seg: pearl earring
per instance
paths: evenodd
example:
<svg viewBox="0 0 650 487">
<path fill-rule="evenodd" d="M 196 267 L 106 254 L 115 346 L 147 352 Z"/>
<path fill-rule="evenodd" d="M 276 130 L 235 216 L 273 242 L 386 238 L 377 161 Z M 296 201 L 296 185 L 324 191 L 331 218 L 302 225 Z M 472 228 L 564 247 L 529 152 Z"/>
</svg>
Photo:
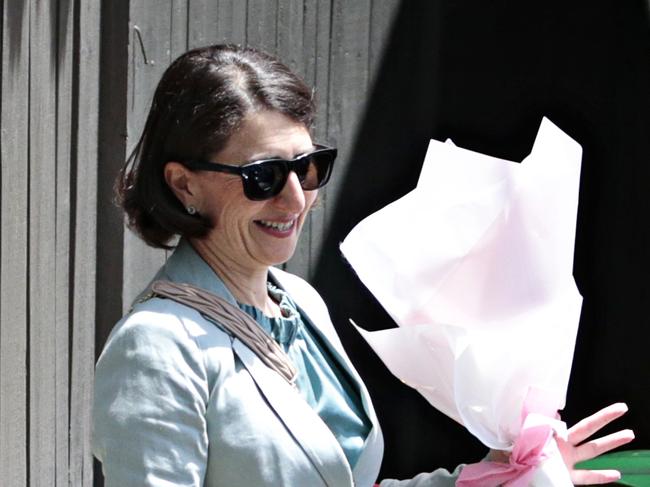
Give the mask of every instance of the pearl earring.
<svg viewBox="0 0 650 487">
<path fill-rule="evenodd" d="M 195 215 L 197 212 L 196 208 L 194 206 L 190 205 L 186 208 L 187 213 L 191 215 Z"/>
</svg>

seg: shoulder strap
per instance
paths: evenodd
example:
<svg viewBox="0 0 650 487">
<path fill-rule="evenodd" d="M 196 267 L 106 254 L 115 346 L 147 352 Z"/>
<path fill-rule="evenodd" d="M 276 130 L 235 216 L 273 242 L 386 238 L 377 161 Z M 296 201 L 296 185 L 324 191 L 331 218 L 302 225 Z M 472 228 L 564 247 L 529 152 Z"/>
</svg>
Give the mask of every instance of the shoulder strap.
<svg viewBox="0 0 650 487">
<path fill-rule="evenodd" d="M 275 340 L 266 333 L 252 317 L 234 305 L 217 295 L 189 284 L 179 284 L 163 280 L 156 280 L 151 287 L 151 295 L 167 298 L 196 310 L 218 326 L 247 345 L 267 366 L 280 374 L 290 385 L 295 386 L 297 371 L 288 356 Z"/>
</svg>

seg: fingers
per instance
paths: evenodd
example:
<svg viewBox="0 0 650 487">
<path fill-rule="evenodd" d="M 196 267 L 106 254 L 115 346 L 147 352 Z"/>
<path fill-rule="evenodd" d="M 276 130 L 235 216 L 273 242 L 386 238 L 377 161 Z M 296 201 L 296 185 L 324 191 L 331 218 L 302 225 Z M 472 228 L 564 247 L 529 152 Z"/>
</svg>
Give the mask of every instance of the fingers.
<svg viewBox="0 0 650 487">
<path fill-rule="evenodd" d="M 594 458 L 604 453 L 627 443 L 633 440 L 635 436 L 632 430 L 627 429 L 616 432 L 606 436 L 589 441 L 575 448 L 574 458 L 576 463 L 586 460 Z"/>
<path fill-rule="evenodd" d="M 585 442 L 588 438 L 608 424 L 623 415 L 628 409 L 624 403 L 615 403 L 584 419 L 568 430 L 568 442 L 558 440 L 558 445 L 565 461 L 569 467 L 579 462 L 591 459 L 620 446 L 630 442 L 634 439 L 634 433 L 630 430 L 624 430 Z M 617 470 L 575 470 L 571 469 L 571 480 L 576 485 L 589 485 L 604 484 L 614 482 L 622 478 Z"/>
<path fill-rule="evenodd" d="M 621 476 L 619 472 L 615 470 L 574 470 L 571 474 L 571 480 L 574 485 L 587 485 L 606 484 L 620 480 Z"/>
<path fill-rule="evenodd" d="M 577 445 L 614 420 L 626 413 L 628 409 L 626 404 L 622 403 L 615 403 L 582 420 L 568 430 L 568 439 L 570 443 Z"/>
</svg>

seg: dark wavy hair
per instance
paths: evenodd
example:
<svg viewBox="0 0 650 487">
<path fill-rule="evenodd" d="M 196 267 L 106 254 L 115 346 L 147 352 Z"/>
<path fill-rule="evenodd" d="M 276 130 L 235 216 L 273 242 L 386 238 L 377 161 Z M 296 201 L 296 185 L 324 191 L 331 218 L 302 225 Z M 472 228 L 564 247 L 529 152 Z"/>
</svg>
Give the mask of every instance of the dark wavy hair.
<svg viewBox="0 0 650 487">
<path fill-rule="evenodd" d="M 176 235 L 188 237 L 203 237 L 213 225 L 208 219 L 199 215 L 189 215 L 166 183 L 163 170 L 168 161 L 206 160 L 220 151 L 248 113 L 261 110 L 277 111 L 311 129 L 315 109 L 312 90 L 295 74 L 276 58 L 259 50 L 231 45 L 215 45 L 191 50 L 177 58 L 166 70 L 157 87 L 142 135 L 134 150 L 122 168 L 116 183 L 117 200 L 127 214 L 129 226 L 150 246 L 170 249 L 169 240 Z"/>
</svg>

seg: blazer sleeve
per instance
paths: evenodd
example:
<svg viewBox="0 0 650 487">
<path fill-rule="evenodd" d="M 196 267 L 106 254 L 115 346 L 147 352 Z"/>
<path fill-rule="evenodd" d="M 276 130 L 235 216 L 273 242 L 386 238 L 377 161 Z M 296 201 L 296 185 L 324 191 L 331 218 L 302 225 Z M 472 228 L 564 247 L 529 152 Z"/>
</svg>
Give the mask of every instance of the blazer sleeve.
<svg viewBox="0 0 650 487">
<path fill-rule="evenodd" d="M 422 473 L 411 479 L 405 480 L 386 479 L 380 482 L 379 487 L 454 487 L 461 470 L 463 466 L 459 466 L 451 473 L 444 469 L 438 469 L 429 473 Z"/>
<path fill-rule="evenodd" d="M 107 343 L 96 367 L 93 413 L 93 452 L 102 463 L 106 487 L 149 486 L 202 486 L 206 469 L 208 445 L 205 415 L 209 392 L 202 354 L 193 338 L 187 332 L 181 319 L 169 313 L 138 311 L 116 326 Z"/>
</svg>

